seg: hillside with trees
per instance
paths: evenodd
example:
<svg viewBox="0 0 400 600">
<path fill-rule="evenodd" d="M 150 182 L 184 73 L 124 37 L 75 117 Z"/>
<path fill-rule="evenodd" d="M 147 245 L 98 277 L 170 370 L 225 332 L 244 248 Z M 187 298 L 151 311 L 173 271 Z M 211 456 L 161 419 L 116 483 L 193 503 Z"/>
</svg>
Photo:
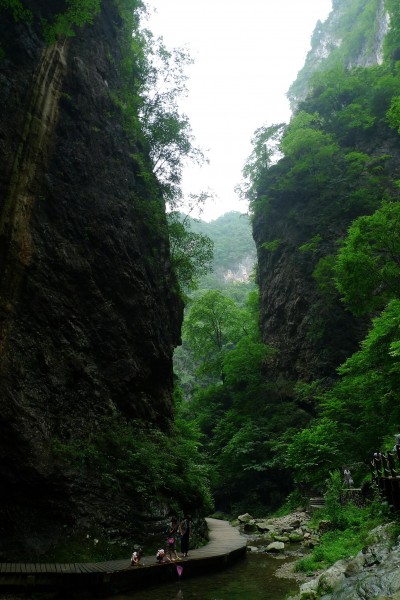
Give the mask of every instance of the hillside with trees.
<svg viewBox="0 0 400 600">
<path fill-rule="evenodd" d="M 229 212 L 210 222 L 194 219 L 182 214 L 179 218 L 186 223 L 185 227 L 196 236 L 201 236 L 203 249 L 205 239 L 212 243 L 213 257 L 208 266 L 208 272 L 200 275 L 196 281 L 196 289 L 192 290 L 185 313 L 185 323 L 189 314 L 197 311 L 197 304 L 207 303 L 207 298 L 213 298 L 221 302 L 221 309 L 225 302 L 236 314 L 243 308 L 247 301 L 249 293 L 255 290 L 254 271 L 256 255 L 250 220 L 247 215 L 236 212 Z M 213 370 L 211 365 L 214 361 L 213 352 L 209 354 L 210 366 L 205 359 L 202 369 L 193 346 L 201 346 L 189 333 L 185 324 L 182 345 L 175 350 L 174 357 L 174 368 L 187 399 L 191 399 L 196 387 L 206 385 L 214 380 L 211 374 Z M 220 351 L 228 344 L 234 346 L 233 342 L 220 334 L 216 344 Z M 204 376 L 204 382 L 199 381 L 199 368 Z M 219 372 L 214 373 L 218 382 Z M 215 291 L 214 295 L 207 295 L 211 291 Z M 203 340 L 206 348 L 207 341 Z"/>
<path fill-rule="evenodd" d="M 200 287 L 209 288 L 227 285 L 231 283 L 247 283 L 251 280 L 256 260 L 256 252 L 255 245 L 252 235 L 251 223 L 248 215 L 233 211 L 225 214 L 210 222 L 199 220 L 192 221 L 192 230 L 207 236 L 213 241 L 213 257 L 212 270 L 208 277 L 200 281 Z"/>
</svg>

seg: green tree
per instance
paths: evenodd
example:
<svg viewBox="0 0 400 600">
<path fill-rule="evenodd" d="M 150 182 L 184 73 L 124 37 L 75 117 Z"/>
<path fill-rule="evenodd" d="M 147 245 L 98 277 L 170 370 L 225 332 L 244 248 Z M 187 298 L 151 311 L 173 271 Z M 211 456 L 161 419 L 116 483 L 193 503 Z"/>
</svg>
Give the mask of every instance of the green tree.
<svg viewBox="0 0 400 600">
<path fill-rule="evenodd" d="M 204 293 L 194 301 L 190 308 L 183 327 L 183 336 L 189 346 L 193 350 L 195 359 L 201 361 L 199 372 L 212 374 L 223 379 L 223 355 L 229 344 L 236 344 L 245 326 L 242 313 L 233 300 L 225 296 L 218 290 L 211 290 Z"/>
<path fill-rule="evenodd" d="M 31 11 L 26 9 L 21 1 L 22 0 L 0 0 L 0 9 L 10 10 L 15 21 L 26 20 L 32 20 L 32 15 Z"/>
<path fill-rule="evenodd" d="M 392 100 L 390 108 L 387 114 L 389 123 L 391 127 L 396 128 L 400 134 L 400 96 L 395 96 Z"/>
<path fill-rule="evenodd" d="M 76 27 L 81 27 L 87 23 L 92 23 L 94 18 L 100 11 L 100 0 L 66 0 L 67 7 L 65 11 L 56 15 L 53 23 L 44 23 L 44 32 L 47 43 L 52 44 L 61 36 L 69 37 L 74 36 Z"/>
<path fill-rule="evenodd" d="M 172 261 L 182 293 L 185 294 L 192 290 L 196 289 L 200 278 L 205 275 L 212 269 L 213 251 L 213 242 L 208 236 L 191 231 L 191 226 L 188 217 L 183 215 L 177 211 L 172 211 L 167 216 L 170 244 Z"/>
<path fill-rule="evenodd" d="M 287 129 L 281 143 L 281 149 L 285 156 L 293 161 L 287 176 L 289 180 L 295 177 L 298 181 L 301 177 L 302 185 L 310 185 L 318 189 L 331 175 L 331 168 L 334 163 L 332 160 L 339 151 L 339 147 L 332 135 L 322 130 L 322 119 L 317 113 L 311 114 L 301 111 L 296 116 Z"/>
<path fill-rule="evenodd" d="M 338 422 L 341 428 L 341 445 L 345 451 L 346 445 L 361 460 L 379 446 L 381 440 L 389 433 L 396 433 L 400 416 L 399 399 L 400 371 L 397 354 L 400 338 L 400 299 L 393 299 L 381 315 L 373 320 L 372 328 L 361 345 L 361 349 L 350 357 L 338 370 L 341 379 L 322 397 L 323 413 L 329 418 Z"/>
<path fill-rule="evenodd" d="M 263 361 L 270 352 L 267 347 L 263 343 L 254 340 L 248 335 L 240 339 L 234 349 L 227 353 L 223 360 L 223 370 L 225 377 L 226 383 L 233 388 L 243 389 L 244 386 L 259 384 L 260 380 L 261 365 Z"/>
<path fill-rule="evenodd" d="M 168 202 L 172 209 L 176 209 L 182 199 L 182 192 L 180 186 L 184 161 L 188 160 L 201 165 L 205 159 L 203 152 L 195 146 L 194 139 L 188 117 L 180 112 L 178 106 L 178 100 L 184 97 L 187 93 L 186 83 L 187 77 L 184 69 L 193 62 L 187 51 L 182 48 L 167 49 L 162 38 L 156 38 L 147 30 L 141 33 L 145 41 L 145 62 L 142 66 L 142 77 L 143 85 L 139 92 L 141 99 L 141 103 L 139 107 L 139 115 L 143 130 L 149 146 L 153 167 L 153 171 L 162 185 L 164 199 Z"/>
<path fill-rule="evenodd" d="M 330 470 L 338 466 L 342 458 L 339 451 L 340 430 L 337 423 L 327 418 L 323 418 L 308 427 L 294 434 L 287 448 L 286 455 L 286 464 L 292 471 L 297 482 L 306 484 L 317 487 L 321 486 L 327 477 Z"/>
<path fill-rule="evenodd" d="M 346 239 L 338 255 L 335 268 L 337 286 L 344 300 L 355 314 L 362 314 L 383 308 L 391 298 L 400 298 L 400 203 L 386 203 L 371 216 L 359 217 L 351 226 Z"/>
<path fill-rule="evenodd" d="M 282 123 L 269 126 L 264 125 L 256 130 L 251 141 L 253 148 L 252 152 L 246 161 L 242 171 L 243 178 L 242 183 L 237 186 L 236 190 L 240 197 L 249 201 L 251 210 L 254 210 L 255 204 L 258 200 L 259 196 L 259 189 L 262 183 L 265 172 L 280 156 L 279 145 L 286 125 Z"/>
</svg>

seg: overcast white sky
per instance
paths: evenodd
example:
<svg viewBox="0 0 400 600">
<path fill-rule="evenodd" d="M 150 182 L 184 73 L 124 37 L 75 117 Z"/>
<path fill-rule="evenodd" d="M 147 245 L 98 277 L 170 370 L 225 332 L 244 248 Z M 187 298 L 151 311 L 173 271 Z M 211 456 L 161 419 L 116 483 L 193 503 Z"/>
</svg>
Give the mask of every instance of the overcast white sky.
<svg viewBox="0 0 400 600">
<path fill-rule="evenodd" d="M 197 144 L 206 152 L 211 164 L 198 168 L 188 166 L 184 171 L 183 188 L 185 195 L 211 189 L 216 201 L 208 203 L 201 218 L 210 221 L 231 210 L 246 212 L 247 206 L 235 195 L 234 186 L 240 182 L 242 168 L 252 149 L 250 142 L 254 132 L 259 126 L 290 120 L 290 110 L 285 94 L 302 66 L 310 46 L 311 36 L 318 19 L 324 21 L 331 10 L 332 0 L 148 0 L 148 5 L 156 10 L 148 25 L 155 35 L 162 35 L 167 47 L 187 46 L 195 63 L 187 68 L 189 96 L 181 102 L 181 110 L 188 115 Z"/>
</svg>

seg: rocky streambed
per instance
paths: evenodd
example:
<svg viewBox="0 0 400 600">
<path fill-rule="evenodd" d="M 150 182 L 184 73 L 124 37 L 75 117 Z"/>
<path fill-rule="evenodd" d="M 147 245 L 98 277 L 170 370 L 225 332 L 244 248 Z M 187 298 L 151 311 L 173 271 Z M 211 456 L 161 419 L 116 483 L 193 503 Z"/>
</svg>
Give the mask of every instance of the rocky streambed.
<svg viewBox="0 0 400 600">
<path fill-rule="evenodd" d="M 262 519 L 254 519 L 249 513 L 239 516 L 236 524 L 248 540 L 248 551 L 268 553 L 283 561 L 273 575 L 297 580 L 299 584 L 299 592 L 288 600 L 400 600 L 400 536 L 393 538 L 393 523 L 379 526 L 371 531 L 364 548 L 353 557 L 339 561 L 326 570 L 315 574 L 311 577 L 294 570 L 296 561 L 319 543 L 319 537 L 324 531 L 324 521 L 319 532 L 315 532 L 308 525 L 311 516 L 307 512 L 299 511 L 283 517 Z M 292 562 L 281 559 L 293 557 Z"/>
<path fill-rule="evenodd" d="M 249 552 L 256 553 L 267 553 L 282 564 L 278 564 L 274 575 L 279 578 L 293 579 L 301 583 L 312 579 L 303 573 L 294 571 L 296 561 L 301 558 L 319 543 L 319 534 L 308 527 L 310 516 L 308 512 L 299 510 L 283 517 L 256 519 L 247 513 L 239 516 L 235 524 L 247 539 L 247 547 Z"/>
<path fill-rule="evenodd" d="M 400 536 L 393 542 L 393 524 L 389 524 L 379 526 L 371 531 L 365 547 L 354 557 L 338 561 L 327 570 L 300 586 L 299 594 L 288 599 L 290 600 L 400 600 Z"/>
<path fill-rule="evenodd" d="M 319 540 L 319 536 L 308 528 L 308 524 L 310 517 L 309 513 L 302 511 L 298 511 L 282 517 L 262 519 L 255 519 L 247 513 L 239 516 L 237 521 L 242 532 L 248 537 L 249 541 L 248 547 L 250 551 L 275 552 L 283 552 L 287 544 L 300 544 L 305 548 L 312 548 Z M 254 546 L 249 542 L 254 541 Z"/>
</svg>

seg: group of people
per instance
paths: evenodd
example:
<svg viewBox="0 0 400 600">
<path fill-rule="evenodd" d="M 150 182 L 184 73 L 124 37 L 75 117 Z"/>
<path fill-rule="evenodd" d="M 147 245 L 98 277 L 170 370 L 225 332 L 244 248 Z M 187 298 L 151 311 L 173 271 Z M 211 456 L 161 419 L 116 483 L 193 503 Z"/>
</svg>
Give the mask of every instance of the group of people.
<svg viewBox="0 0 400 600">
<path fill-rule="evenodd" d="M 160 564 L 174 561 L 180 558 L 177 553 L 176 546 L 179 537 L 180 543 L 180 548 L 183 559 L 189 557 L 189 543 L 191 535 L 191 516 L 186 514 L 184 518 L 179 524 L 176 517 L 172 517 L 165 531 L 167 537 L 166 542 L 166 549 L 161 548 L 157 552 L 156 557 L 156 561 Z M 132 553 L 131 564 L 133 566 L 139 565 L 143 552 L 141 548 L 139 548 Z"/>
<path fill-rule="evenodd" d="M 167 539 L 166 550 L 162 549 L 158 550 L 156 558 L 159 563 L 175 561 L 180 558 L 177 554 L 176 547 L 177 539 L 180 538 L 180 548 L 183 558 L 189 557 L 189 542 L 191 534 L 191 516 L 186 514 L 184 518 L 179 524 L 176 517 L 172 517 L 170 522 L 166 530 Z"/>
</svg>

